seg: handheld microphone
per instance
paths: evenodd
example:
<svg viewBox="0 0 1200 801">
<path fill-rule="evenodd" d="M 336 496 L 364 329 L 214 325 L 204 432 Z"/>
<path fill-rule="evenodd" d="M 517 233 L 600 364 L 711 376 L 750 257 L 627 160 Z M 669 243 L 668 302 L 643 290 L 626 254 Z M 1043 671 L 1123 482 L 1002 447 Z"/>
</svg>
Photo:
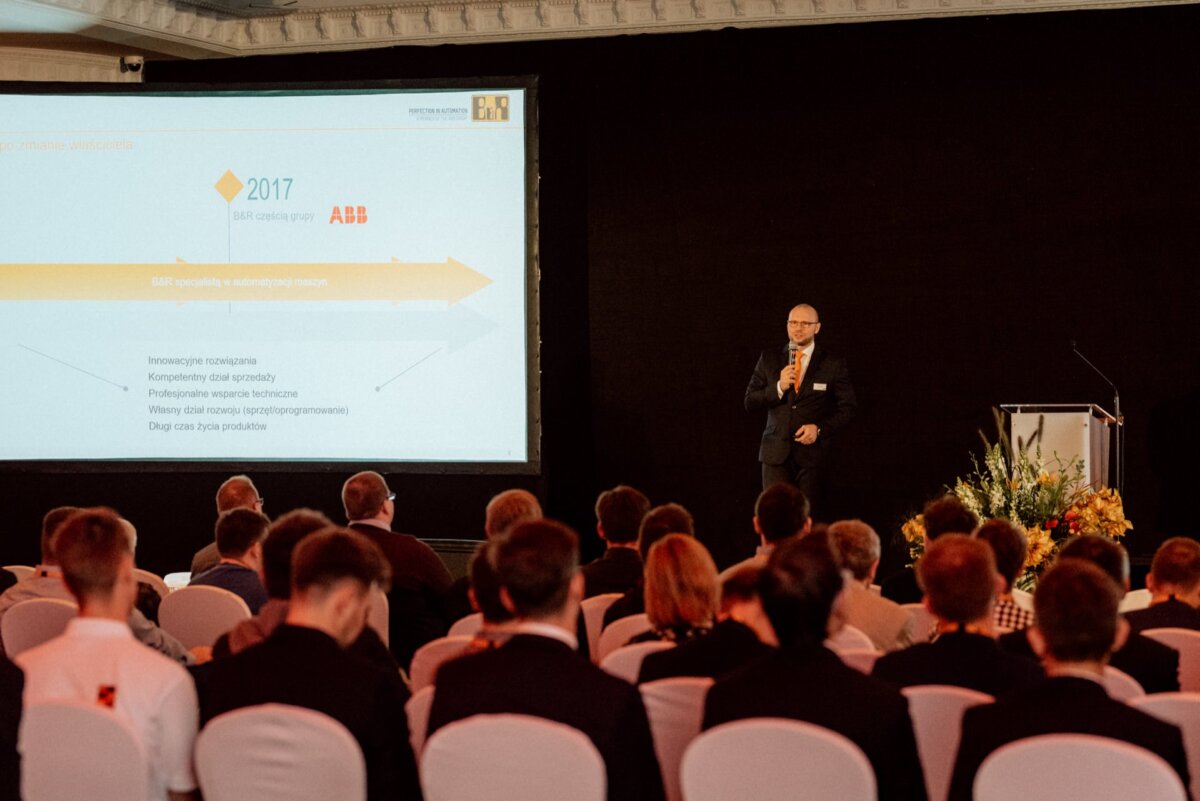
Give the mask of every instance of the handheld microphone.
<svg viewBox="0 0 1200 801">
<path fill-rule="evenodd" d="M 795 368 L 792 385 L 792 389 L 794 393 L 798 393 L 800 381 L 800 374 L 802 351 L 797 343 L 789 341 L 788 346 L 789 358 L 794 368 Z"/>
</svg>

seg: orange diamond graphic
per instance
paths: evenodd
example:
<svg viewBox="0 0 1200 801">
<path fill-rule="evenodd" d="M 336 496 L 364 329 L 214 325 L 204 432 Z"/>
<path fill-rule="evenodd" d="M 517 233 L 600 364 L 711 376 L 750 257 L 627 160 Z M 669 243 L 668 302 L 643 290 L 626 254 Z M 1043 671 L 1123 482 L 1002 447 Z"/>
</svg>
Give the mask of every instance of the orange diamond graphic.
<svg viewBox="0 0 1200 801">
<path fill-rule="evenodd" d="M 244 184 L 228 169 L 214 185 L 217 190 L 227 202 L 231 202 L 243 188 Z"/>
</svg>

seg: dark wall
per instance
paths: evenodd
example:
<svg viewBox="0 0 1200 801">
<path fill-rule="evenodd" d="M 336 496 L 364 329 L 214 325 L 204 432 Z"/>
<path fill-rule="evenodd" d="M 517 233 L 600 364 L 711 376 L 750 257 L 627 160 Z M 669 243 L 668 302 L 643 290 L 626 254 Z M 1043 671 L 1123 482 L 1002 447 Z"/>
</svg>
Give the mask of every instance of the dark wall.
<svg viewBox="0 0 1200 801">
<path fill-rule="evenodd" d="M 402 48 L 338 54 L 150 64 L 152 82 L 305 81 L 527 74 L 539 75 L 544 474 L 522 483 L 503 477 L 393 477 L 401 492 L 399 526 L 422 535 L 472 535 L 491 492 L 518 482 L 542 491 L 550 511 L 588 532 L 596 490 L 624 480 L 644 488 L 655 502 L 678 500 L 694 511 L 701 535 L 725 563 L 752 547 L 750 519 L 759 481 L 755 456 L 762 418 L 742 412 L 741 397 L 760 348 L 783 344 L 788 307 L 804 299 L 822 312 L 821 343 L 848 358 L 861 402 L 860 415 L 838 444 L 826 517 L 862 516 L 888 538 L 904 516 L 969 467 L 979 428 L 991 429 L 990 406 L 1002 402 L 1095 402 L 1111 408 L 1110 390 L 1070 353 L 1071 338 L 1121 387 L 1128 424 L 1127 513 L 1135 521 L 1134 551 L 1152 549 L 1162 533 L 1190 533 L 1185 500 L 1197 436 L 1188 432 L 1200 393 L 1195 312 L 1200 122 L 1200 76 L 1193 36 L 1200 8 L 1176 7 L 490 45 Z M 4 498 L 16 513 L 2 547 L 4 560 L 29 561 L 38 515 L 55 502 L 112 502 L 142 527 L 141 561 L 156 569 L 178 568 L 210 534 L 212 494 L 221 475 L 3 476 Z M 336 512 L 341 475 L 256 473 L 272 513 L 304 502 Z"/>
</svg>

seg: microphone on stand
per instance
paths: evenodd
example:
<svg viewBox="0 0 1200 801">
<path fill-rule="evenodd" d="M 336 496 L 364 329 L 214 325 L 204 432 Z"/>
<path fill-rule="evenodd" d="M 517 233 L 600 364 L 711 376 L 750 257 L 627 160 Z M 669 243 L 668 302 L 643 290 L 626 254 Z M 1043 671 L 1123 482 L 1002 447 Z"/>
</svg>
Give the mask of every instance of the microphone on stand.
<svg viewBox="0 0 1200 801">
<path fill-rule="evenodd" d="M 1115 384 L 1083 354 L 1078 350 L 1076 340 L 1071 339 L 1070 344 L 1074 353 L 1110 386 L 1114 393 L 1114 415 L 1116 419 L 1116 480 L 1117 490 L 1123 494 L 1124 467 L 1123 426 L 1124 422 L 1120 407 L 1120 399 L 1119 392 Z"/>
</svg>

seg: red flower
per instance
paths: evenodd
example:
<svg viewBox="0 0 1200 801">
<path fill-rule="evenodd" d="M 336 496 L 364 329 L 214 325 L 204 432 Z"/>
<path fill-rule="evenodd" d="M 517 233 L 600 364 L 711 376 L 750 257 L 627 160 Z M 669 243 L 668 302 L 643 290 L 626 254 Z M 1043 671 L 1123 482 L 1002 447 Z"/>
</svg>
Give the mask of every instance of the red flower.
<svg viewBox="0 0 1200 801">
<path fill-rule="evenodd" d="M 1069 521 L 1073 521 L 1079 515 L 1074 509 L 1070 509 L 1065 512 L 1064 517 L 1066 519 Z"/>
<path fill-rule="evenodd" d="M 1053 529 L 1057 527 L 1060 522 L 1056 519 L 1049 519 L 1046 524 L 1046 529 Z"/>
</svg>

